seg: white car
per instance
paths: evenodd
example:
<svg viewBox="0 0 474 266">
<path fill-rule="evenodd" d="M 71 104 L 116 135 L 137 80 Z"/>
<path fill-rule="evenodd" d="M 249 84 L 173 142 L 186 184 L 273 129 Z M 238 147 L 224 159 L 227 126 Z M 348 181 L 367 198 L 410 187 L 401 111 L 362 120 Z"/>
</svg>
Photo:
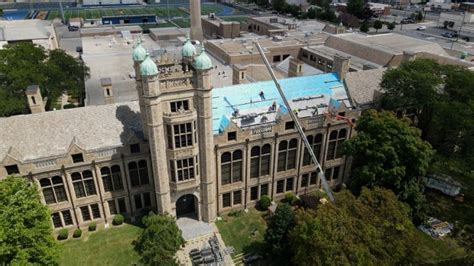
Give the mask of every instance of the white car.
<svg viewBox="0 0 474 266">
<path fill-rule="evenodd" d="M 426 30 L 426 26 L 420 26 L 416 28 L 416 30 L 421 31 L 422 31 Z"/>
</svg>

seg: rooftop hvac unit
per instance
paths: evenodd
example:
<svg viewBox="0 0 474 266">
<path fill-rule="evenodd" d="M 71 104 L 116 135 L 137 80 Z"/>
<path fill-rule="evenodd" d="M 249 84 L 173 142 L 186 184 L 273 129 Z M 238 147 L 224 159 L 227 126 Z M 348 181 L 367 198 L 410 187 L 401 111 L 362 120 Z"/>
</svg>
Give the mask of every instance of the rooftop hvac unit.
<svg viewBox="0 0 474 266">
<path fill-rule="evenodd" d="M 270 23 L 278 23 L 278 18 L 270 18 Z"/>
<path fill-rule="evenodd" d="M 215 20 L 216 18 L 215 13 L 209 13 L 208 17 L 210 18 L 208 19 Z"/>
<path fill-rule="evenodd" d="M 273 41 L 278 42 L 278 41 L 282 41 L 283 39 L 283 37 L 278 35 L 274 35 L 276 36 L 273 36 Z"/>
</svg>

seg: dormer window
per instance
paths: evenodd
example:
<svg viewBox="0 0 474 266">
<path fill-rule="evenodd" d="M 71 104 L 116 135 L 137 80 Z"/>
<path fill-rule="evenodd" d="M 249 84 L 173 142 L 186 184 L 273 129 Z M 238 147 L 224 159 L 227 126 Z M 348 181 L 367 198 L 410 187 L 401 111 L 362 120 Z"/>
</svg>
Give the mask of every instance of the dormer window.
<svg viewBox="0 0 474 266">
<path fill-rule="evenodd" d="M 77 153 L 79 154 L 75 154 L 71 155 L 73 163 L 77 163 L 84 162 L 83 155 L 82 153 Z"/>
<path fill-rule="evenodd" d="M 18 165 L 14 164 L 16 165 L 13 165 L 5 166 L 5 168 L 7 172 L 8 175 L 20 174 L 19 173 Z"/>
<path fill-rule="evenodd" d="M 170 106 L 171 112 L 177 112 L 181 110 L 185 111 L 189 110 L 189 101 L 187 100 L 183 100 L 181 101 L 175 101 L 170 103 Z"/>
<path fill-rule="evenodd" d="M 131 144 L 130 147 L 130 153 L 140 153 L 140 144 L 136 143 L 138 144 Z"/>
</svg>

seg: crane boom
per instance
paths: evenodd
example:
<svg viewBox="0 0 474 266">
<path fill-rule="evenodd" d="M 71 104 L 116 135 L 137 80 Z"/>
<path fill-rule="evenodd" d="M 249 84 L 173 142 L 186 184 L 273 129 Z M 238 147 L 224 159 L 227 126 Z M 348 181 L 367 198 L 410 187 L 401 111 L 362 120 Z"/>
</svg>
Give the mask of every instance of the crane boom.
<svg viewBox="0 0 474 266">
<path fill-rule="evenodd" d="M 316 166 L 316 170 L 319 170 L 318 176 L 321 181 L 324 190 L 329 198 L 331 202 L 334 202 L 334 197 L 331 189 L 325 177 L 323 170 L 316 157 L 310 144 L 307 139 L 306 135 L 305 135 L 301 126 L 296 116 L 293 111 L 292 112 L 288 101 L 274 73 L 267 59 L 264 54 L 263 50 L 257 40 L 255 44 L 269 72 L 282 99 L 288 111 L 303 142 L 305 147 L 308 151 L 312 159 Z"/>
</svg>

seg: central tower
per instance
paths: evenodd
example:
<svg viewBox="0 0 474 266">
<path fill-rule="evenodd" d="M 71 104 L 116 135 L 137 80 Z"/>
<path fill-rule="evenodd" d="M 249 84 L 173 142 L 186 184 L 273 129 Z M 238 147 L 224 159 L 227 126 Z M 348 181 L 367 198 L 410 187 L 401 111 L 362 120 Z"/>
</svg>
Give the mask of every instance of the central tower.
<svg viewBox="0 0 474 266">
<path fill-rule="evenodd" d="M 191 38 L 192 40 L 196 40 L 202 43 L 203 39 L 203 32 L 201 24 L 201 7 L 200 0 L 190 0 L 190 4 L 191 24 Z"/>
</svg>

